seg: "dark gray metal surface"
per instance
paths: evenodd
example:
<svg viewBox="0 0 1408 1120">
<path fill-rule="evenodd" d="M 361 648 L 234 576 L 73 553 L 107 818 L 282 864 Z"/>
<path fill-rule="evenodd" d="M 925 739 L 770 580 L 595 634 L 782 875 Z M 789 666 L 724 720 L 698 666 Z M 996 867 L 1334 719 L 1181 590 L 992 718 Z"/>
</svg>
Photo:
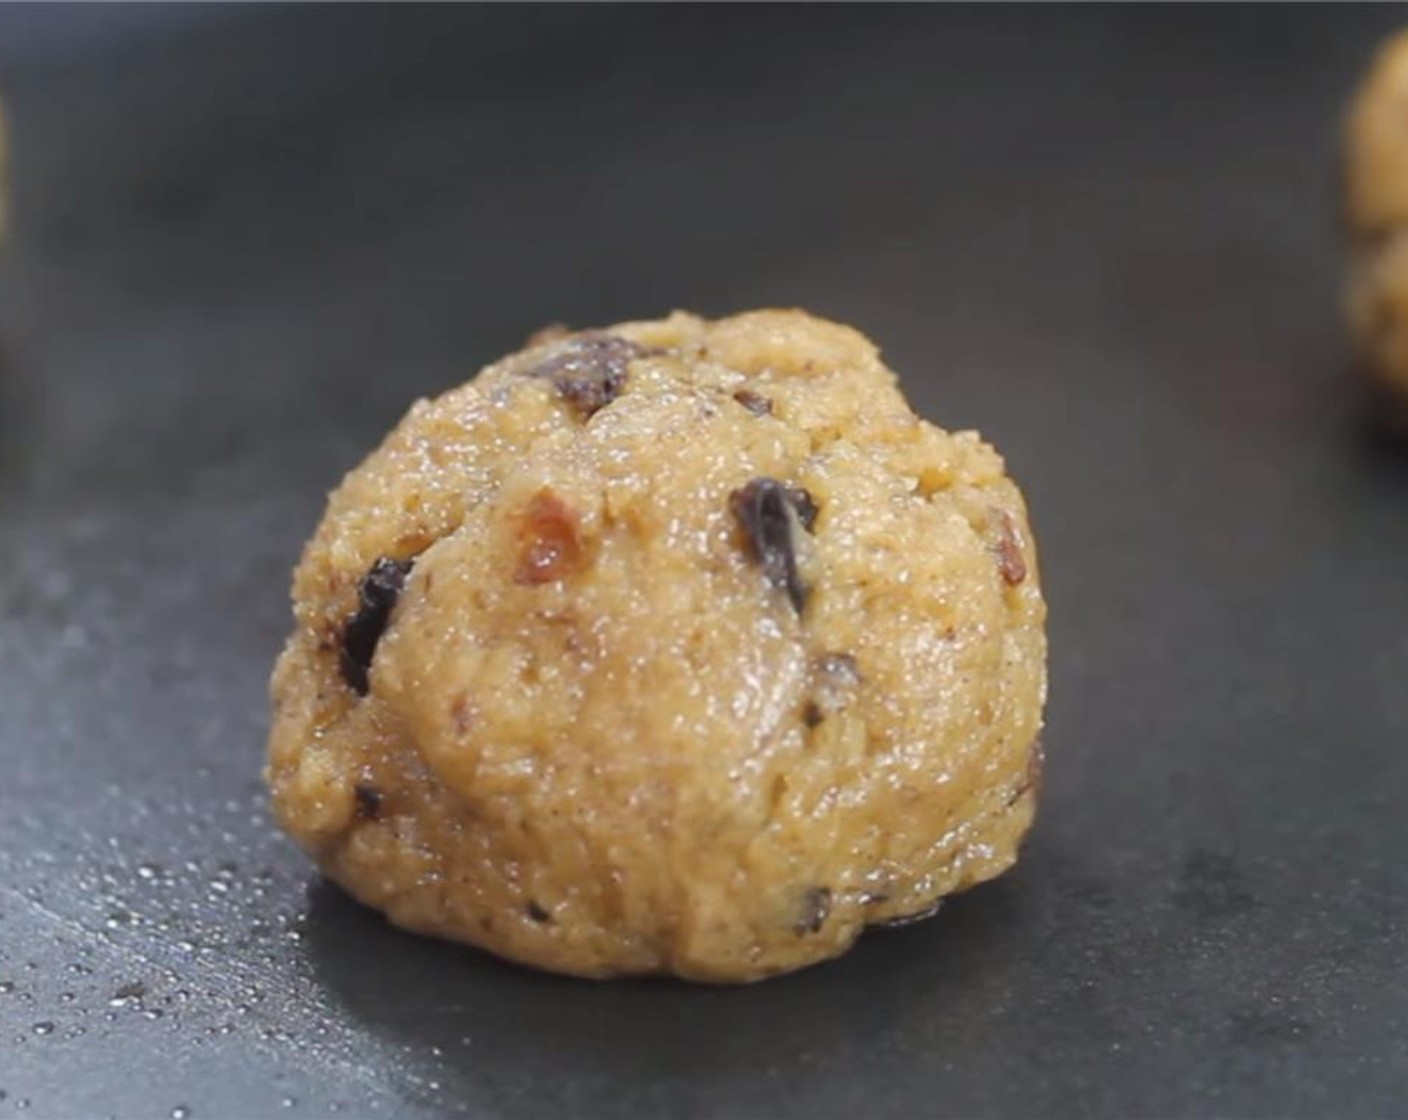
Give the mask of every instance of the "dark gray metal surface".
<svg viewBox="0 0 1408 1120">
<path fill-rule="evenodd" d="M 17 64 L 8 74 L 18 223 L 0 291 L 0 1116 L 221 1117 L 373 1112 L 409 1116 L 1384 1116 L 1402 1113 L 1408 1061 L 1408 458 L 1364 438 L 1338 331 L 1330 169 L 1341 98 L 1393 9 L 574 9 L 260 10 L 145 45 Z M 952 903 L 935 922 L 867 939 L 842 961 L 743 990 L 568 982 L 397 933 L 317 881 L 266 818 L 259 783 L 267 672 L 287 626 L 286 575 L 331 486 L 418 395 L 453 384 L 549 319 L 591 324 L 688 307 L 715 314 L 761 304 L 798 304 L 860 325 L 881 342 L 919 408 L 948 427 L 978 426 L 1005 451 L 1033 506 L 1053 615 L 1047 798 L 1016 873 Z"/>
</svg>

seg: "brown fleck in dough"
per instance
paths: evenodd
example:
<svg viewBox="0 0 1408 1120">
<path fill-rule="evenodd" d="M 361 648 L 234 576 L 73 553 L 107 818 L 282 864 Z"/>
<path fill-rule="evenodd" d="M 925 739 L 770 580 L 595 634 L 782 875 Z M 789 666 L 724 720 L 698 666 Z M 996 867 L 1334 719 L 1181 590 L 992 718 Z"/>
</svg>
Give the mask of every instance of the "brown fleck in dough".
<svg viewBox="0 0 1408 1120">
<path fill-rule="evenodd" d="M 1347 256 L 1346 307 L 1349 329 L 1359 363 L 1377 390 L 1372 399 L 1380 418 L 1408 431 L 1408 31 L 1392 37 L 1382 46 L 1350 105 L 1345 130 L 1342 217 Z"/>
<path fill-rule="evenodd" d="M 578 336 L 555 339 L 498 363 L 434 401 L 421 401 L 335 492 L 293 578 L 294 630 L 276 668 L 267 775 L 278 820 L 334 880 L 405 928 L 471 943 L 520 962 L 587 977 L 664 973 L 717 982 L 749 981 L 841 954 L 866 926 L 912 915 L 1011 866 L 1034 812 L 1034 789 L 1021 796 L 1045 698 L 1045 606 L 1023 501 L 997 453 L 972 432 L 948 433 L 914 416 L 873 346 L 859 332 L 794 311 L 758 311 L 710 323 L 684 313 L 589 334 L 629 343 L 625 382 L 585 422 L 557 385 Z M 319 644 L 359 611 L 359 588 L 380 556 L 416 557 L 373 648 L 364 697 L 342 682 L 338 651 Z M 1010 518 L 1026 571 L 1018 583 L 997 576 L 992 534 L 994 510 Z M 756 519 L 750 536 L 731 497 L 762 480 Z M 744 385 L 775 404 L 766 420 L 729 400 Z M 382 819 L 369 822 L 362 784 L 382 794 Z M 788 580 L 789 555 L 806 598 L 799 612 Z"/>
<path fill-rule="evenodd" d="M 364 782 L 359 782 L 353 785 L 356 814 L 359 818 L 366 820 L 375 820 L 380 818 L 382 805 L 382 794 L 371 784 Z"/>
<path fill-rule="evenodd" d="M 462 737 L 468 734 L 473 725 L 473 712 L 467 695 L 461 693 L 452 700 L 450 707 L 450 722 L 455 732 Z"/>
<path fill-rule="evenodd" d="M 1006 583 L 1013 586 L 1021 583 L 1026 577 L 1026 565 L 1019 538 L 1012 517 L 1005 510 L 994 508 L 990 513 L 989 527 L 992 538 L 991 547 L 997 559 L 999 572 Z"/>
<path fill-rule="evenodd" d="M 827 887 L 816 887 L 807 891 L 804 897 L 801 913 L 794 928 L 797 935 L 814 934 L 821 930 L 830 914 L 832 903 L 832 892 Z"/>
<path fill-rule="evenodd" d="M 760 394 L 746 388 L 736 390 L 733 394 L 734 400 L 756 416 L 769 415 L 772 411 L 772 402 Z"/>
<path fill-rule="evenodd" d="M 579 533 L 580 517 L 575 511 L 547 488 L 532 497 L 519 526 L 520 555 L 515 577 L 521 583 L 538 584 L 570 577 L 582 569 L 587 562 L 587 554 Z"/>
</svg>

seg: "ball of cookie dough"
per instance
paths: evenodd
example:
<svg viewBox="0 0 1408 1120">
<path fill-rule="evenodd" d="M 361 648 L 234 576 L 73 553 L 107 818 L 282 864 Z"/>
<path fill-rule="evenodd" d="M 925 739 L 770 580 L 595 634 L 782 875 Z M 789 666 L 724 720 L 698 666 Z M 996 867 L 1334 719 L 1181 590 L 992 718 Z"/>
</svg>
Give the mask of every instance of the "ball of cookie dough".
<svg viewBox="0 0 1408 1120">
<path fill-rule="evenodd" d="M 1387 406 L 1389 419 L 1408 422 L 1408 35 L 1407 31 L 1389 40 L 1380 50 L 1352 103 L 1346 122 L 1343 215 L 1348 261 L 1346 304 L 1349 327 L 1357 357 Z"/>
<path fill-rule="evenodd" d="M 1045 683 L 1044 606 L 1024 503 L 997 453 L 972 432 L 947 433 L 914 416 L 872 343 L 854 330 L 795 311 L 759 311 L 711 322 L 687 314 L 578 333 L 551 332 L 434 401 L 421 401 L 337 490 L 294 575 L 295 628 L 273 674 L 268 776 L 278 819 L 332 879 L 404 928 L 470 943 L 519 962 L 575 975 L 674 974 L 704 981 L 747 981 L 841 954 L 865 927 L 929 915 L 940 899 L 1008 869 L 1034 816 Z"/>
</svg>

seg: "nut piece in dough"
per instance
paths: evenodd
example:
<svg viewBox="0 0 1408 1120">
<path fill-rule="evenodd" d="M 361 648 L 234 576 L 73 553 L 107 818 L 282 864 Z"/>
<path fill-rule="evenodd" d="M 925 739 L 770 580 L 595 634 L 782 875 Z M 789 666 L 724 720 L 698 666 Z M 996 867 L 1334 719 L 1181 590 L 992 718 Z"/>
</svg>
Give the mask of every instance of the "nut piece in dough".
<svg viewBox="0 0 1408 1120">
<path fill-rule="evenodd" d="M 711 322 L 684 313 L 585 333 L 552 332 L 433 401 L 421 401 L 333 494 L 293 578 L 294 629 L 275 671 L 267 776 L 278 820 L 332 878 L 405 928 L 470 943 L 519 962 L 574 975 L 670 974 L 733 983 L 795 969 L 841 954 L 864 929 L 932 913 L 938 899 L 1004 872 L 1031 822 L 1038 787 L 1046 647 L 1037 559 L 1022 499 L 996 452 L 972 432 L 946 433 L 914 415 L 871 342 L 854 330 L 795 311 L 758 311 Z"/>
</svg>

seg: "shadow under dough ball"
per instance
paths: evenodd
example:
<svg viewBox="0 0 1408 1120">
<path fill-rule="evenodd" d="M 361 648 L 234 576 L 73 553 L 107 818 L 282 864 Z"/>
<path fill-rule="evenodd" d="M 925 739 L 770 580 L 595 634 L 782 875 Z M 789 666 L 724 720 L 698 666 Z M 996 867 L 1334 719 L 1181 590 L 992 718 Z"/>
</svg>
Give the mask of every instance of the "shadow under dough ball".
<svg viewBox="0 0 1408 1120">
<path fill-rule="evenodd" d="M 942 897 L 997 875 L 1012 864 L 1035 811 L 1046 678 L 1045 609 L 1025 506 L 999 455 L 973 432 L 947 433 L 915 416 L 871 343 L 855 330 L 794 311 L 758 311 L 711 322 L 687 314 L 576 333 L 550 332 L 433 401 L 421 401 L 335 492 L 293 578 L 294 630 L 275 669 L 267 777 L 279 821 L 333 880 L 404 928 L 469 943 L 525 964 L 586 977 L 667 973 L 712 982 L 746 982 L 841 954 L 864 928 L 927 916 Z"/>
</svg>

